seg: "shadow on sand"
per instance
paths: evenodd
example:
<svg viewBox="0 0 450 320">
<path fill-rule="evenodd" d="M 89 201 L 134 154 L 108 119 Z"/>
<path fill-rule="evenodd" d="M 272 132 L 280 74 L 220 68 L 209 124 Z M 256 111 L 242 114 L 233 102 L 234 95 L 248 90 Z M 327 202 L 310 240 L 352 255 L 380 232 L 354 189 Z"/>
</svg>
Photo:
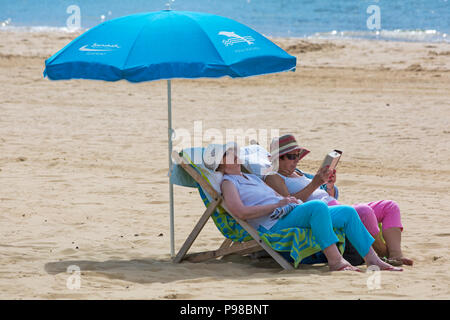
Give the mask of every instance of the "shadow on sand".
<svg viewBox="0 0 450 320">
<path fill-rule="evenodd" d="M 147 283 L 168 283 L 178 281 L 201 280 L 199 279 L 213 278 L 218 280 L 229 279 L 255 279 L 276 277 L 281 275 L 286 276 L 307 276 L 313 274 L 321 274 L 326 275 L 328 268 L 325 266 L 301 266 L 299 270 L 289 271 L 282 270 L 276 262 L 270 258 L 264 258 L 254 259 L 254 258 L 230 255 L 224 258 L 201 263 L 195 263 L 185 262 L 177 264 L 170 260 L 146 259 L 93 261 L 85 260 L 71 260 L 55 262 L 50 262 L 45 265 L 45 271 L 49 274 L 54 275 L 62 273 L 67 273 L 69 266 L 77 266 L 81 272 L 81 275 L 85 275 L 105 277 L 111 279 L 117 279 L 144 284 Z"/>
</svg>

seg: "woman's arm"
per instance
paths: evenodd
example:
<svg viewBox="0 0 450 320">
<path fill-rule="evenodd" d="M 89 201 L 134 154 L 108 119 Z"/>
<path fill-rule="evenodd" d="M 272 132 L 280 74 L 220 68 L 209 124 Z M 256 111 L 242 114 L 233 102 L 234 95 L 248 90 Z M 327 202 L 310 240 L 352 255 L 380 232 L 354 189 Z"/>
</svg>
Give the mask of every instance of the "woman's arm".
<svg viewBox="0 0 450 320">
<path fill-rule="evenodd" d="M 284 197 L 291 196 L 285 183 L 283 179 L 277 174 L 272 174 L 265 177 L 265 183 L 273 189 L 279 194 Z"/>
<path fill-rule="evenodd" d="M 323 184 L 319 181 L 313 179 L 305 188 L 296 193 L 291 196 L 293 196 L 299 199 L 304 202 L 308 201 L 307 200 L 314 191 L 322 185 Z"/>
<path fill-rule="evenodd" d="M 336 175 L 336 170 L 334 170 L 332 175 L 328 181 L 326 185 L 326 190 L 331 197 L 337 198 L 336 195 L 335 189 Z"/>
<path fill-rule="evenodd" d="M 277 192 L 283 196 L 292 196 L 304 202 L 305 202 L 312 193 L 324 183 L 324 177 L 326 177 L 328 172 L 328 168 L 321 168 L 317 173 L 309 184 L 303 189 L 294 194 L 290 194 L 288 190 L 284 180 L 280 176 L 276 175 L 270 175 L 266 177 L 266 183 L 271 187 Z"/>
<path fill-rule="evenodd" d="M 231 181 L 224 180 L 221 186 L 222 192 L 227 209 L 231 211 L 231 213 L 239 218 L 244 220 L 256 218 L 266 216 L 270 214 L 277 208 L 286 205 L 294 200 L 289 198 L 284 198 L 278 203 L 266 205 L 254 206 L 245 206 L 242 202 L 240 198 L 239 194 L 236 188 Z"/>
<path fill-rule="evenodd" d="M 337 198 L 336 190 L 334 185 L 331 185 L 327 184 L 326 187 L 326 192 L 332 197 Z"/>
<path fill-rule="evenodd" d="M 333 184 L 333 185 L 329 183 L 325 183 L 320 186 L 320 190 L 321 189 L 325 191 L 331 196 L 335 198 L 337 200 L 339 196 L 339 190 L 337 186 Z M 300 172 L 307 177 L 307 178 L 312 180 L 314 177 L 314 175 L 308 173 Z"/>
</svg>

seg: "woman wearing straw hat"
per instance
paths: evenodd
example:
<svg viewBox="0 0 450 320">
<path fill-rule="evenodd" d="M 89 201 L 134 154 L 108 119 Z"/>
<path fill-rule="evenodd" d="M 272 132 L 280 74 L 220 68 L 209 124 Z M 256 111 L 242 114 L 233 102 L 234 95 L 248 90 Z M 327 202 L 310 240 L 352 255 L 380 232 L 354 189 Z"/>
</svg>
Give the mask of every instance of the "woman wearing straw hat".
<svg viewBox="0 0 450 320">
<path fill-rule="evenodd" d="M 276 174 L 272 174 L 265 177 L 265 182 L 282 196 L 292 196 L 305 202 L 313 200 L 320 200 L 331 206 L 340 204 L 337 200 L 337 190 L 334 186 L 336 179 L 336 171 L 328 172 L 328 168 L 321 168 L 312 179 L 305 176 L 297 167 L 298 161 L 310 152 L 308 150 L 299 146 L 294 136 L 290 134 L 288 134 L 278 138 L 274 138 L 271 144 L 271 159 L 277 170 Z M 403 256 L 401 248 L 401 233 L 403 229 L 400 214 L 400 210 L 396 202 L 389 200 L 382 200 L 373 202 L 357 204 L 353 206 L 356 210 L 361 220 L 369 232 L 375 239 L 373 246 L 380 257 L 388 257 L 387 261 L 392 264 L 397 265 L 412 265 L 413 261 Z M 382 234 L 377 223 L 382 223 Z M 383 241 L 381 236 L 383 236 L 385 243 Z"/>
<path fill-rule="evenodd" d="M 360 254 L 364 258 L 367 265 L 376 265 L 382 270 L 403 271 L 382 261 L 377 255 L 371 246 L 374 240 L 361 222 L 355 210 L 349 206 L 341 206 L 329 207 L 321 201 L 311 201 L 304 204 L 293 196 L 281 196 L 255 175 L 242 173 L 240 161 L 237 155 L 238 151 L 237 144 L 211 145 L 206 148 L 204 154 L 204 162 L 209 169 L 223 173 L 221 188 L 225 203 L 229 211 L 238 217 L 246 221 L 260 232 L 275 231 L 290 227 L 311 228 L 313 235 L 327 258 L 330 271 L 339 271 L 343 270 L 362 271 L 353 266 L 342 257 L 336 245 L 338 241 L 332 227 L 343 228 L 346 235 Z"/>
</svg>

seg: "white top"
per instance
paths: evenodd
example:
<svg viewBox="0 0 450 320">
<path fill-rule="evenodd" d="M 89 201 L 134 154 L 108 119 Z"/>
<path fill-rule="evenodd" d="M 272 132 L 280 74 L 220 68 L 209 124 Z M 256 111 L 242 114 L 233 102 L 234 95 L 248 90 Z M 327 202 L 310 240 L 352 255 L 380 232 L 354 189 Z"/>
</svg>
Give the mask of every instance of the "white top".
<svg viewBox="0 0 450 320">
<path fill-rule="evenodd" d="M 238 191 L 242 203 L 246 206 L 251 206 L 264 205 L 278 203 L 283 197 L 279 195 L 270 187 L 264 183 L 265 182 L 253 174 L 231 175 L 224 174 L 223 181 L 227 180 L 232 182 Z M 270 218 L 270 213 L 266 216 L 246 220 L 250 225 L 256 229 L 261 225 L 268 230 L 278 221 Z"/>
<path fill-rule="evenodd" d="M 306 186 L 310 184 L 312 180 L 303 175 L 299 177 L 286 177 L 278 173 L 277 174 L 283 178 L 290 194 L 294 194 L 304 189 Z M 327 204 L 331 201 L 336 199 L 328 194 L 326 191 L 318 187 L 307 199 L 307 201 L 314 200 L 321 200 Z"/>
</svg>

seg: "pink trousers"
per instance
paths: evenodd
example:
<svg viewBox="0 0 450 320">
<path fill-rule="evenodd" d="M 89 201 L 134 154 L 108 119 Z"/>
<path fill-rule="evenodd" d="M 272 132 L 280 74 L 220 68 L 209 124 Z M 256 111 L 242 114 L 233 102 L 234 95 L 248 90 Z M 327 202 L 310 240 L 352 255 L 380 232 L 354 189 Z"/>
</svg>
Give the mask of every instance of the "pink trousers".
<svg viewBox="0 0 450 320">
<path fill-rule="evenodd" d="M 383 200 L 379 201 L 365 203 L 361 203 L 353 205 L 359 216 L 362 222 L 370 234 L 374 237 L 379 234 L 380 230 L 377 224 L 382 223 L 382 229 L 385 230 L 390 228 L 397 227 L 403 230 L 403 227 L 401 221 L 400 210 L 396 202 L 391 200 Z M 341 204 L 338 201 L 334 200 L 328 204 L 329 206 Z"/>
</svg>

